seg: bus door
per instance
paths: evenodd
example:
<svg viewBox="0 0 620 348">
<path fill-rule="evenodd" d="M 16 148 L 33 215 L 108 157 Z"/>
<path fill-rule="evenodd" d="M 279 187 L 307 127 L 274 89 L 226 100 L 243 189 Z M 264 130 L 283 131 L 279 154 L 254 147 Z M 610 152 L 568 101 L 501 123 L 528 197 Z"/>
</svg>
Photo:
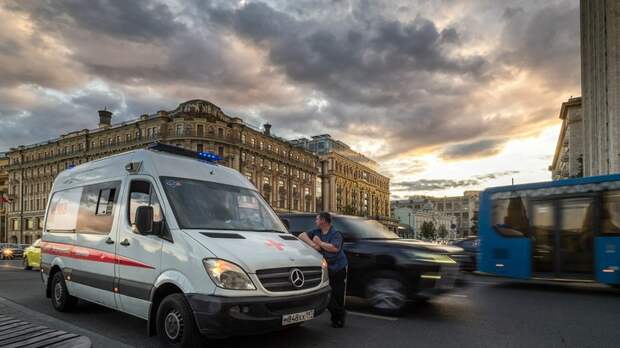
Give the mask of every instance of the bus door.
<svg viewBox="0 0 620 348">
<path fill-rule="evenodd" d="M 555 214 L 555 201 L 533 201 L 531 207 L 531 248 L 533 273 L 555 273 L 555 250 L 556 243 L 555 238 L 556 234 L 555 223 L 556 219 Z"/>
<path fill-rule="evenodd" d="M 601 224 L 599 230 L 599 234 L 595 237 L 596 273 L 596 280 L 602 283 L 613 284 L 620 284 L 620 191 L 616 191 L 603 192 L 600 213 L 600 218 Z"/>
<path fill-rule="evenodd" d="M 531 231 L 532 245 L 532 261 L 534 273 L 542 273 L 551 274 L 556 277 L 569 278 L 589 279 L 593 278 L 594 257 L 594 238 L 596 222 L 596 214 L 595 199 L 591 197 L 570 197 L 561 199 L 538 201 L 532 202 L 532 227 Z"/>
</svg>

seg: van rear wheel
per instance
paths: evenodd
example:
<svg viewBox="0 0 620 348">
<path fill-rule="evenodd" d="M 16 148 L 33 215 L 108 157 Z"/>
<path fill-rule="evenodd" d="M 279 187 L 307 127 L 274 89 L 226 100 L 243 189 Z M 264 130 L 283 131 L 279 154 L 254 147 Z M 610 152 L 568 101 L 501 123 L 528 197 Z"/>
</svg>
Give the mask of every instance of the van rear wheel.
<svg viewBox="0 0 620 348">
<path fill-rule="evenodd" d="M 156 323 L 157 333 L 163 346 L 168 347 L 192 347 L 199 346 L 203 339 L 196 326 L 191 309 L 183 294 L 175 293 L 164 298 L 158 307 Z"/>
<path fill-rule="evenodd" d="M 55 273 L 52 279 L 51 288 L 51 299 L 53 307 L 57 310 L 61 312 L 70 311 L 77 303 L 78 299 L 75 297 L 70 295 L 67 288 L 62 272 L 59 271 Z"/>
</svg>

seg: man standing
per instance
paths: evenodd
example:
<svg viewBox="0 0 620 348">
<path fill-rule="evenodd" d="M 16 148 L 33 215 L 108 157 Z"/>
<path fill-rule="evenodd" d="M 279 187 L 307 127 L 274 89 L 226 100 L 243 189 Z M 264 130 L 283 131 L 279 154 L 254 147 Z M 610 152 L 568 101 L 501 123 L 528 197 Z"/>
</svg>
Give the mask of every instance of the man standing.
<svg viewBox="0 0 620 348">
<path fill-rule="evenodd" d="M 348 262 L 345 254 L 343 250 L 343 237 L 341 233 L 333 228 L 331 224 L 331 215 L 325 211 L 316 216 L 315 224 L 318 228 L 308 232 L 304 232 L 299 235 L 300 239 L 318 251 L 322 253 L 328 264 L 329 277 L 329 281 L 332 292 L 328 308 L 331 314 L 332 326 L 338 328 L 344 327 L 346 313 L 345 308 L 346 284 Z"/>
</svg>

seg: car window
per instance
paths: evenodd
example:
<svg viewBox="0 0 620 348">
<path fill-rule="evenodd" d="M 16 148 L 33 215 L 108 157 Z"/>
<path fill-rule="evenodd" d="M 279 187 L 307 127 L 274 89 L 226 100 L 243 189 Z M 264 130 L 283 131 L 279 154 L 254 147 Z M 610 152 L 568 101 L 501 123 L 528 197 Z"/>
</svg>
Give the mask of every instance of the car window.
<svg viewBox="0 0 620 348">
<path fill-rule="evenodd" d="M 289 232 L 296 234 L 303 232 L 307 232 L 316 228 L 314 223 L 315 219 L 315 216 L 292 216 L 283 218 L 288 219 L 289 223 Z"/>
<path fill-rule="evenodd" d="M 120 186 L 120 181 L 84 186 L 80 204 L 76 231 L 79 233 L 96 234 L 109 234 L 111 230 L 114 217 L 113 214 Z"/>
<path fill-rule="evenodd" d="M 79 208 L 83 189 L 82 187 L 75 188 L 56 192 L 52 196 L 47 215 L 48 214 L 46 222 L 46 230 L 50 232 L 75 232 L 76 228 Z"/>
<path fill-rule="evenodd" d="M 160 202 L 156 193 L 153 188 L 153 186 L 149 181 L 139 180 L 135 180 L 130 183 L 129 202 L 128 206 L 129 208 L 128 221 L 131 226 L 134 227 L 137 208 L 141 206 L 153 206 L 153 223 L 161 223 L 163 219 Z"/>
</svg>

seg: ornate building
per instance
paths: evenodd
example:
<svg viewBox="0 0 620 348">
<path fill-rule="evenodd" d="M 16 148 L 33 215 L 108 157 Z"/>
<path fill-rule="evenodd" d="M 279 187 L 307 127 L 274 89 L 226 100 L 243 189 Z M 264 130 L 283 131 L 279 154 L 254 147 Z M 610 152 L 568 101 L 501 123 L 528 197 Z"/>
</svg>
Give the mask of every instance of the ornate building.
<svg viewBox="0 0 620 348">
<path fill-rule="evenodd" d="M 8 173 L 6 169 L 9 162 L 8 158 L 5 153 L 0 153 L 0 243 L 6 242 L 7 238 L 7 225 L 8 199 Z"/>
<path fill-rule="evenodd" d="M 582 106 L 582 97 L 570 98 L 570 99 L 562 104 L 559 117 L 562 121 L 562 124 L 552 163 L 549 168 L 552 174 L 552 179 L 555 180 L 578 177 L 583 177 L 583 171 L 584 148 L 583 135 Z"/>
<path fill-rule="evenodd" d="M 367 216 L 379 220 L 390 227 L 396 228 L 397 222 L 389 220 L 390 212 L 390 205 L 389 178 L 379 173 L 377 163 L 361 154 L 354 151 L 347 145 L 340 141 L 332 139 L 329 134 L 314 136 L 310 139 L 304 138 L 291 141 L 296 147 L 307 149 L 319 156 L 320 166 L 318 170 L 320 178 L 320 196 L 318 205 L 322 210 L 352 215 Z"/>
<path fill-rule="evenodd" d="M 11 149 L 7 154 L 8 160 L 8 241 L 30 243 L 41 235 L 47 198 L 55 176 L 68 167 L 113 154 L 141 148 L 158 141 L 179 146 L 193 150 L 214 152 L 224 159 L 219 164 L 234 168 L 248 177 L 272 206 L 278 211 L 290 211 L 311 212 L 316 211 L 316 188 L 318 157 L 307 151 L 296 147 L 286 141 L 271 134 L 271 125 L 265 124 L 262 131 L 252 127 L 239 118 L 226 115 L 218 106 L 204 100 L 193 100 L 181 104 L 173 111 L 159 111 L 154 114 L 145 114 L 134 120 L 112 125 L 112 113 L 105 110 L 99 111 L 99 125 L 97 129 L 75 131 L 45 142 Z"/>
</svg>

